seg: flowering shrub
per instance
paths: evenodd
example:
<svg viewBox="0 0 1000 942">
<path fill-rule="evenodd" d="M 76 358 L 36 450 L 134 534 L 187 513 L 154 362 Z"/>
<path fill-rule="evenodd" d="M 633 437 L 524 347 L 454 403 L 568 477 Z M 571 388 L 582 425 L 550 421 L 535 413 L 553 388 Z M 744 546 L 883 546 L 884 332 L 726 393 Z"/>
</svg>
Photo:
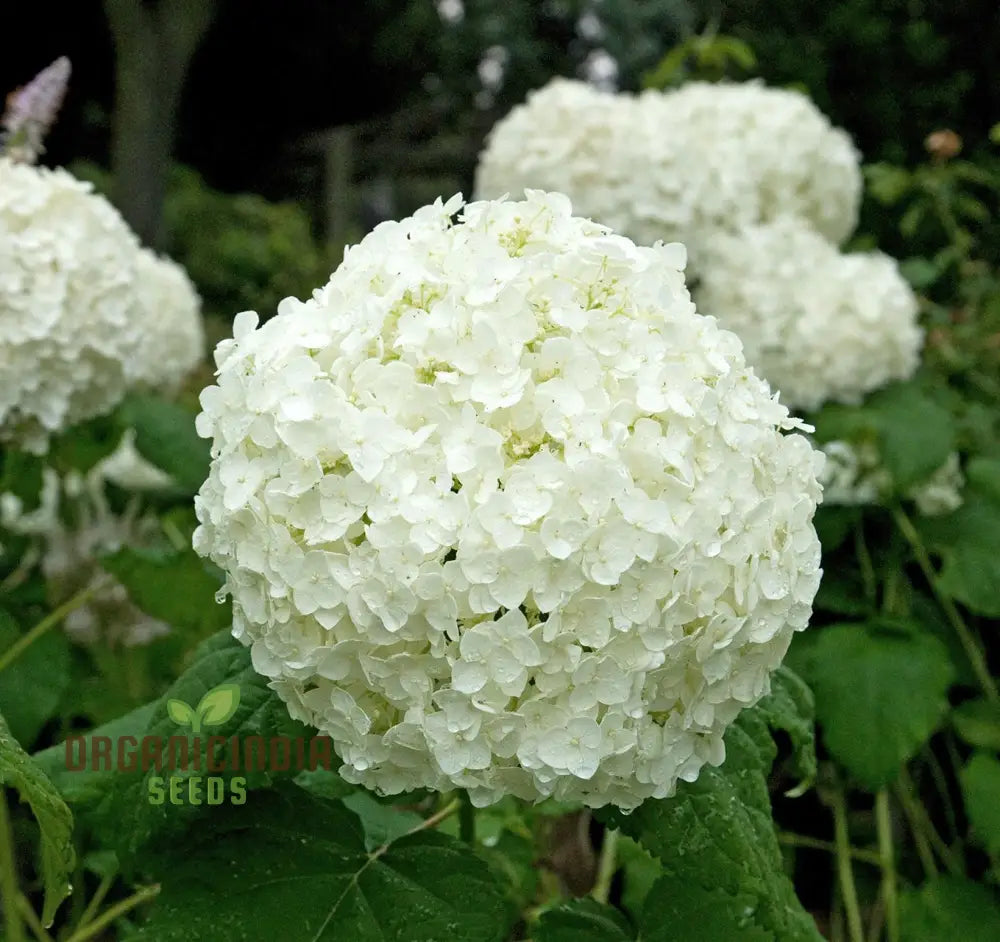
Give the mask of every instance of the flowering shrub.
<svg viewBox="0 0 1000 942">
<path fill-rule="evenodd" d="M 293 940 L 620 942 L 630 939 L 932 942 L 1000 938 L 997 626 L 1000 618 L 1000 282 L 992 236 L 1000 182 L 995 160 L 960 160 L 956 133 L 929 135 L 930 166 L 866 170 L 914 297 L 884 256 L 840 253 L 803 208 L 828 181 L 806 180 L 768 202 L 727 189 L 709 173 L 683 212 L 715 220 L 688 297 L 680 246 L 642 247 L 572 214 L 565 197 L 530 191 L 524 201 L 437 204 L 371 234 L 308 301 L 287 300 L 263 327 L 248 311 L 217 350 L 218 382 L 204 392 L 202 417 L 148 395 L 131 395 L 111 414 L 53 436 L 45 460 L 5 447 L 0 463 L 0 782 L 26 801 L 0 796 L 0 913 L 3 938 Z M 725 325 L 739 324 L 772 376 L 791 362 L 784 397 L 818 406 L 805 426 L 790 417 Z M 238 279 L 208 235 L 201 259 L 223 294 L 277 289 L 277 281 Z M 591 142 L 582 135 L 553 162 L 534 137 L 521 141 L 527 158 L 554 174 Z M 648 182 L 605 168 L 606 194 L 637 192 Z M 564 136 L 584 125 L 568 116 L 579 88 L 546 89 L 564 111 Z M 730 199 L 754 220 L 731 230 L 715 212 Z M 336 761 L 304 766 L 292 746 L 313 742 Z M 684 55 L 736 48 L 711 35 L 691 41 Z M 732 153 L 733 134 L 707 118 L 717 154 Z M 786 182 L 797 172 L 761 137 Z M 130 646 L 124 626 L 162 630 Z M 89 643 L 70 645 L 63 623 Z"/>
<path fill-rule="evenodd" d="M 525 202 L 438 203 L 399 223 L 384 224 L 349 252 L 326 286 L 306 303 L 289 301 L 259 330 L 254 314 L 242 314 L 216 354 L 219 384 L 203 392 L 199 429 L 213 439 L 213 469 L 197 500 L 196 548 L 227 571 L 236 632 L 295 716 L 332 735 L 343 761 L 342 776 L 389 794 L 418 787 L 468 789 L 475 804 L 488 804 L 507 794 L 632 807 L 723 760 L 722 734 L 741 709 L 762 697 L 794 631 L 805 627 L 819 579 L 818 544 L 810 522 L 819 497 L 817 457 L 803 437 L 780 434 L 797 423 L 744 364 L 738 340 L 695 312 L 684 285 L 680 247 L 642 248 L 572 214 L 566 198 L 530 190 Z"/>
</svg>

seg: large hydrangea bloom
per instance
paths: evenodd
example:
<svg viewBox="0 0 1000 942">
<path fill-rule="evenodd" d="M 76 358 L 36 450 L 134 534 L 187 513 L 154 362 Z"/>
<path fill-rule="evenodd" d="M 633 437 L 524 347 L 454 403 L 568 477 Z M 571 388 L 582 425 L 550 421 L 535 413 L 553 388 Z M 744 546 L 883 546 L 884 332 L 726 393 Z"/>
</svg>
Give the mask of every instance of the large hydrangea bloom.
<svg viewBox="0 0 1000 942">
<path fill-rule="evenodd" d="M 234 607 L 234 631 L 294 715 L 333 737 L 347 779 L 390 794 L 417 787 L 466 789 L 480 806 L 507 794 L 633 807 L 649 796 L 662 797 L 724 757 L 723 732 L 741 710 L 762 696 L 795 631 L 806 627 L 819 578 L 819 545 L 812 525 L 822 458 L 800 434 L 782 434 L 799 424 L 745 364 L 738 338 L 696 312 L 685 287 L 681 246 L 644 248 L 574 215 L 565 196 L 532 191 L 520 202 L 435 203 L 402 222 L 383 224 L 349 251 L 327 285 L 305 303 L 290 299 L 260 328 L 255 313 L 242 313 L 217 351 L 218 384 L 203 391 L 199 430 L 214 441 L 211 474 L 197 498 L 196 548 L 224 568 Z"/>
<path fill-rule="evenodd" d="M 43 169 L 0 157 L 0 437 L 35 450 L 43 450 L 50 435 L 72 424 L 111 410 L 132 384 L 157 384 L 178 377 L 199 358 L 201 327 L 198 299 L 189 283 L 167 300 L 166 279 L 179 280 L 175 274 L 163 275 L 165 263 L 143 253 L 133 233 L 108 202 L 65 171 Z"/>
<path fill-rule="evenodd" d="M 862 185 L 858 154 L 846 132 L 833 127 L 807 96 L 795 91 L 769 88 L 757 82 L 712 84 L 695 82 L 669 92 L 649 91 L 639 96 L 604 94 L 580 82 L 557 79 L 533 94 L 494 127 L 480 158 L 476 186 L 478 196 L 490 198 L 536 186 L 568 194 L 579 212 L 613 227 L 643 244 L 674 240 L 686 243 L 700 275 L 702 249 L 718 232 L 733 231 L 786 214 L 797 215 L 833 242 L 843 241 L 855 228 Z"/>
<path fill-rule="evenodd" d="M 748 360 L 781 394 L 782 400 L 795 408 L 811 410 L 830 400 L 856 405 L 865 394 L 896 380 L 910 378 L 918 364 L 924 335 L 917 322 L 918 302 L 894 260 L 878 252 L 845 254 L 795 217 L 781 217 L 768 224 L 750 227 L 738 234 L 718 234 L 703 255 L 704 265 L 696 294 L 699 309 L 718 318 L 723 325 L 741 336 Z"/>
</svg>

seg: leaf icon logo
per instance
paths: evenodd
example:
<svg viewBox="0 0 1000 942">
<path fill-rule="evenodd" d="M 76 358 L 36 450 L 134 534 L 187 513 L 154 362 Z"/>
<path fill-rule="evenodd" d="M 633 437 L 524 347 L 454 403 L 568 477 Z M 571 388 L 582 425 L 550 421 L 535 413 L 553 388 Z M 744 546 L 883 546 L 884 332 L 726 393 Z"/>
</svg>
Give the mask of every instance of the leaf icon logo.
<svg viewBox="0 0 1000 942">
<path fill-rule="evenodd" d="M 190 726 L 192 733 L 197 734 L 201 732 L 203 726 L 209 727 L 222 725 L 235 714 L 240 702 L 240 690 L 238 684 L 222 684 L 207 692 L 194 709 L 182 700 L 171 698 L 166 704 L 169 717 L 180 726 Z"/>
</svg>

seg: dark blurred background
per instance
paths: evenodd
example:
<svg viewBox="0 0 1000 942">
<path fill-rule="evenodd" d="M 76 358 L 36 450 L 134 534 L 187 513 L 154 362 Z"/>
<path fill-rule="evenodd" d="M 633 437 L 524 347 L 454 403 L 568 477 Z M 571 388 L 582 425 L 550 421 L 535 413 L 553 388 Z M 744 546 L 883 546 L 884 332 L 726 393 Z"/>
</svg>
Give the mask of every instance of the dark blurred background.
<svg viewBox="0 0 1000 942">
<path fill-rule="evenodd" d="M 0 89 L 13 89 L 61 54 L 72 58 L 71 90 L 43 162 L 69 165 L 107 191 L 143 239 L 181 257 L 211 306 L 266 305 L 308 288 L 342 248 L 383 218 L 399 216 L 440 195 L 470 191 L 477 153 L 492 123 L 553 75 L 576 75 L 622 90 L 635 90 L 670 48 L 705 29 L 740 38 L 755 52 L 757 61 L 748 74 L 806 89 L 833 121 L 851 131 L 867 161 L 911 162 L 921 158 L 926 133 L 947 126 L 962 134 L 967 153 L 984 144 L 988 129 L 1000 119 L 1000 7 L 995 0 L 853 0 L 823 5 L 812 0 L 503 0 L 68 0 L 10 3 L 4 11 L 4 53 L 0 61 Z"/>
</svg>

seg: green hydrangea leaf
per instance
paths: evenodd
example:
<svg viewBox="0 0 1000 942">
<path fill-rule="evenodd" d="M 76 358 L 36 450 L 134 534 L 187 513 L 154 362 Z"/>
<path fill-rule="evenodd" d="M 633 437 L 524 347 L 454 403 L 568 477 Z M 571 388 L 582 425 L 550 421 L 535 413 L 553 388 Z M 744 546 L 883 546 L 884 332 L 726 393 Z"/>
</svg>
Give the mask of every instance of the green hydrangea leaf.
<svg viewBox="0 0 1000 942">
<path fill-rule="evenodd" d="M 195 651 L 190 665 L 158 702 L 131 716 L 145 719 L 143 727 L 123 729 L 120 735 L 157 737 L 164 744 L 172 737 L 186 738 L 192 757 L 195 740 L 190 727 L 180 727 L 169 714 L 168 701 L 198 704 L 208 692 L 226 683 L 238 686 L 240 694 L 237 710 L 228 720 L 203 732 L 198 738 L 201 770 L 207 767 L 210 737 L 261 737 L 268 743 L 273 736 L 301 737 L 307 744 L 317 732 L 291 719 L 285 705 L 267 685 L 269 681 L 252 668 L 249 650 L 225 632 L 206 641 Z M 87 817 L 109 848 L 117 852 L 124 868 L 128 868 L 141 848 L 158 839 L 180 833 L 197 817 L 218 812 L 217 806 L 150 802 L 155 779 L 178 778 L 184 790 L 188 779 L 209 774 L 196 768 L 192 758 L 187 769 L 134 769 L 102 774 L 102 770 L 65 773 L 78 801 L 86 804 Z M 243 777 L 247 789 L 261 788 L 300 773 L 294 766 L 285 770 L 229 769 L 210 773 L 224 778 L 226 794 L 232 793 L 232 778 Z M 82 776 L 79 786 L 73 783 L 73 776 Z"/>
<path fill-rule="evenodd" d="M 900 909 L 900 937 L 908 942 L 940 942 L 951 939 L 967 942 L 995 942 L 1000 936 L 1000 905 L 995 894 L 985 887 L 967 880 L 955 877 L 943 877 L 926 884 L 918 889 L 902 893 Z"/>
<path fill-rule="evenodd" d="M 58 907 L 71 891 L 70 880 L 75 864 L 75 853 L 72 840 L 73 820 L 72 814 L 52 783 L 41 769 L 13 738 L 4 719 L 0 715 L 0 786 L 6 785 L 16 790 L 22 799 L 29 804 L 40 829 L 41 839 L 41 874 L 44 885 L 43 923 L 47 928 L 52 925 Z"/>
<path fill-rule="evenodd" d="M 176 553 L 127 547 L 102 557 L 101 565 L 127 589 L 131 599 L 143 612 L 199 639 L 231 626 L 231 605 L 216 603 L 216 595 L 222 584 L 221 580 L 190 548 Z"/>
<path fill-rule="evenodd" d="M 64 632 L 54 631 L 41 636 L 22 652 L 0 675 L 0 712 L 5 718 L 12 734 L 26 749 L 32 745 L 45 724 L 54 717 L 71 682 L 71 662 L 70 645 Z M 23 633 L 14 618 L 0 609 L 0 651 L 6 651 Z"/>
<path fill-rule="evenodd" d="M 210 464 L 210 443 L 199 436 L 195 428 L 195 416 L 180 406 L 151 395 L 129 395 L 118 409 L 117 418 L 123 429 L 131 427 L 135 429 L 135 447 L 142 457 L 169 475 L 179 490 L 189 495 L 195 494 L 207 477 Z"/>
<path fill-rule="evenodd" d="M 881 459 L 893 477 L 897 490 L 903 491 L 927 479 L 944 463 L 955 446 L 954 421 L 949 411 L 912 381 L 888 386 L 869 397 L 863 407 L 875 417 L 879 433 Z"/>
<path fill-rule="evenodd" d="M 960 737 L 968 744 L 978 748 L 1000 752 L 1000 704 L 980 699 L 967 701 L 961 704 L 952 711 L 951 718 L 952 724 Z"/>
<path fill-rule="evenodd" d="M 973 755 L 961 771 L 960 777 L 966 810 L 974 835 L 993 858 L 1000 859 L 1000 764 L 1000 760 L 984 751 Z"/>
<path fill-rule="evenodd" d="M 793 666 L 805 677 L 815 694 L 816 712 L 827 748 L 856 781 L 873 792 L 894 781 L 901 764 L 914 756 L 938 727 L 947 709 L 947 692 L 956 675 L 947 650 L 938 639 L 908 622 L 875 622 L 830 625 L 806 634 L 789 657 Z"/>
<path fill-rule="evenodd" d="M 366 847 L 360 820 L 340 802 L 319 799 L 290 784 L 278 790 L 252 793 L 246 805 L 221 807 L 155 859 L 162 890 L 149 917 L 135 937 L 163 942 L 186 942 L 193 938 L 211 938 L 217 942 L 244 942 L 248 918 L 253 920 L 253 938 L 308 940 L 312 942 L 383 942 L 387 939 L 438 939 L 453 942 L 503 942 L 508 936 L 512 915 L 488 867 L 467 845 L 432 830 L 413 833 L 371 850 Z"/>
<path fill-rule="evenodd" d="M 976 613 L 991 617 L 1000 617 L 1000 483 L 1000 460 L 979 458 L 971 461 L 966 469 L 967 485 L 962 506 L 953 513 L 941 518 L 920 521 L 920 528 L 926 539 L 943 556 L 944 564 L 938 581 L 941 589 Z"/>
<path fill-rule="evenodd" d="M 533 931 L 534 942 L 629 942 L 636 937 L 624 916 L 613 907 L 585 898 L 559 904 L 543 913 Z"/>
</svg>

